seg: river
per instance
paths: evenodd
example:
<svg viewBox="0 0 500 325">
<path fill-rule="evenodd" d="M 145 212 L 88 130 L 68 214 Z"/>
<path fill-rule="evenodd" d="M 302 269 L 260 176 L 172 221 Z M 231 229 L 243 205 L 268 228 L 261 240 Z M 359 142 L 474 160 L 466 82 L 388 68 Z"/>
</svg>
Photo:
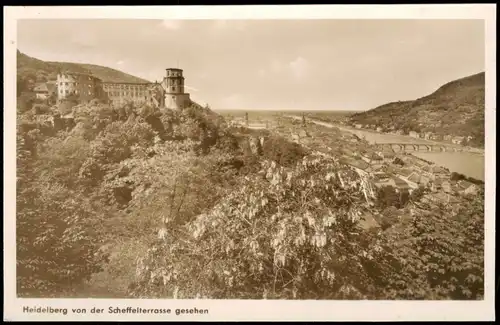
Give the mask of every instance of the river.
<svg viewBox="0 0 500 325">
<path fill-rule="evenodd" d="M 485 177 L 485 163 L 484 154 L 480 154 L 468 152 L 414 152 L 413 155 L 431 162 L 446 168 L 453 172 L 457 172 L 470 177 L 484 181 Z M 404 135 L 400 135 L 380 133 L 372 131 L 356 129 L 340 125 L 315 120 L 307 119 L 315 124 L 327 127 L 336 127 L 344 131 L 350 132 L 364 139 L 370 143 L 399 143 L 428 144 L 430 143 L 441 144 L 438 142 L 422 139 L 417 139 Z M 288 117 L 298 119 L 302 117 L 289 115 Z"/>
</svg>

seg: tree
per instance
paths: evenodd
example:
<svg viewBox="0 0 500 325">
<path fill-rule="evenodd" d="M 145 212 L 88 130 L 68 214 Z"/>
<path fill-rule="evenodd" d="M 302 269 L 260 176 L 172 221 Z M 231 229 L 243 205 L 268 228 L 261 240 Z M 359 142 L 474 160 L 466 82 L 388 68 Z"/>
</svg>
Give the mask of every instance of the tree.
<svg viewBox="0 0 500 325">
<path fill-rule="evenodd" d="M 35 101 L 35 96 L 33 93 L 27 92 L 23 92 L 17 99 L 17 112 L 19 113 L 23 113 L 27 111 L 32 109 L 33 104 Z"/>
<path fill-rule="evenodd" d="M 421 206 L 415 209 L 412 219 L 404 228 L 388 233 L 382 245 L 393 257 L 384 262 L 386 269 L 380 272 L 379 285 L 388 299 L 482 299 L 484 292 L 484 198 L 479 194 L 470 201 L 463 202 L 457 210 L 453 212 L 442 204 L 435 208 L 428 206 Z"/>
<path fill-rule="evenodd" d="M 452 172 L 450 176 L 450 180 L 455 181 L 463 180 L 467 177 L 462 174 L 454 172 Z"/>
<path fill-rule="evenodd" d="M 20 147 L 18 151 L 18 170 L 16 232 L 17 247 L 17 291 L 21 296 L 42 297 L 60 294 L 62 291 L 86 280 L 94 273 L 99 271 L 107 256 L 100 254 L 100 236 L 96 235 L 96 229 L 100 229 L 100 216 L 95 212 L 100 210 L 94 207 L 92 201 L 73 189 L 78 187 L 72 186 L 70 163 L 74 163 L 78 167 L 78 160 L 67 152 L 59 152 L 56 147 L 48 146 L 61 156 L 55 157 L 47 151 L 47 146 L 40 138 L 37 153 L 33 155 L 26 140 L 31 138 L 30 133 L 37 130 L 33 130 L 19 137 Z M 76 148 L 78 147 L 65 142 L 58 145 Z M 76 153 L 84 154 L 80 149 Z"/>
<path fill-rule="evenodd" d="M 423 196 L 425 192 L 425 188 L 421 186 L 420 186 L 412 192 L 409 199 L 412 201 L 419 201 Z"/>
<path fill-rule="evenodd" d="M 274 161 L 280 165 L 284 166 L 288 166 L 295 165 L 295 163 L 303 158 L 307 153 L 307 151 L 297 143 L 291 142 L 281 137 L 277 136 L 272 136 L 267 138 L 262 148 L 262 153 L 266 159 Z"/>
<path fill-rule="evenodd" d="M 398 165 L 403 166 L 405 165 L 404 161 L 397 157 L 393 160 L 393 163 Z"/>
<path fill-rule="evenodd" d="M 241 188 L 228 194 L 214 207 L 180 228 L 167 225 L 160 230 L 157 241 L 138 262 L 138 277 L 133 292 L 137 297 L 168 297 L 191 298 L 196 296 L 212 298 L 234 298 L 343 299 L 350 298 L 358 299 L 377 294 L 365 269 L 377 259 L 377 252 L 368 253 L 371 237 L 360 230 L 355 216 L 364 205 L 363 186 L 349 169 L 330 160 L 315 157 L 307 159 L 290 170 L 284 169 L 275 163 L 265 164 L 262 170 L 267 179 L 248 179 Z M 353 185 L 348 189 L 340 185 L 345 181 Z"/>
<path fill-rule="evenodd" d="M 384 186 L 379 189 L 377 193 L 377 203 L 380 207 L 384 208 L 389 207 L 394 207 L 399 208 L 400 206 L 400 196 L 394 187 L 387 185 L 389 186 Z"/>
</svg>

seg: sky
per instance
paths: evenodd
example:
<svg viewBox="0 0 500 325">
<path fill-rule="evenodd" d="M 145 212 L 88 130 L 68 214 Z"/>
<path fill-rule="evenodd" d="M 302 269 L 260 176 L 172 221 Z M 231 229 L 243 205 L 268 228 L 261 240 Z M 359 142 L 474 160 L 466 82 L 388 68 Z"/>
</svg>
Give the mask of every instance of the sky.
<svg viewBox="0 0 500 325">
<path fill-rule="evenodd" d="M 194 100 L 201 104 L 208 103 L 212 109 L 230 109 L 367 110 L 392 101 L 416 99 L 429 94 L 447 82 L 484 71 L 485 67 L 484 21 L 480 20 L 360 20 L 338 19 L 316 20 L 159 20 L 75 19 L 65 20 L 43 19 L 18 21 L 18 49 L 25 54 L 43 60 L 88 63 L 106 66 L 152 81 L 163 79 L 166 68 L 177 67 L 184 70 L 186 89 Z"/>
</svg>

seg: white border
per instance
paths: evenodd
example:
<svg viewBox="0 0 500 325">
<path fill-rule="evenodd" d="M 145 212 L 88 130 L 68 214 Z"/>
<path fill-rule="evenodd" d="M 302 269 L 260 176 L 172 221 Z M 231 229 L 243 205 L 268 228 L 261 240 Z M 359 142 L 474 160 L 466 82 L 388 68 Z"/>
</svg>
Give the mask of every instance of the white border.
<svg viewBox="0 0 500 325">
<path fill-rule="evenodd" d="M 496 138 L 495 134 L 496 108 L 495 103 L 496 85 L 496 4 L 463 4 L 458 5 L 320 5 L 282 6 L 205 6 L 173 7 L 169 6 L 89 7 L 4 7 L 4 196 L 4 320 L 112 320 L 116 321 L 137 320 L 329 320 L 357 321 L 368 320 L 376 321 L 387 320 L 494 320 L 494 291 L 495 212 Z M 485 19 L 486 39 L 486 119 L 485 188 L 486 192 L 485 223 L 486 234 L 485 247 L 485 300 L 468 302 L 454 301 L 301 301 L 177 300 L 51 299 L 17 299 L 15 292 L 15 192 L 15 142 L 16 112 L 15 95 L 17 20 L 33 18 L 42 19 L 124 18 L 163 19 Z M 23 305 L 61 307 L 93 307 L 124 306 L 154 308 L 209 308 L 209 316 L 162 316 L 130 314 L 121 317 L 110 314 L 78 316 L 64 316 L 22 313 Z"/>
</svg>

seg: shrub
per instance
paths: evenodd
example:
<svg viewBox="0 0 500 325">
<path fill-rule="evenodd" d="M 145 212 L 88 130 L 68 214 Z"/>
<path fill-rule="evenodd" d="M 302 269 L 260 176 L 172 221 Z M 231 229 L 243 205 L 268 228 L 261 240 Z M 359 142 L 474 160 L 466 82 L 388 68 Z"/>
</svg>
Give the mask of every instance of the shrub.
<svg viewBox="0 0 500 325">
<path fill-rule="evenodd" d="M 421 186 L 420 186 L 412 192 L 410 196 L 410 200 L 413 201 L 417 202 L 418 201 L 422 198 L 425 192 L 425 188 Z"/>
<path fill-rule="evenodd" d="M 166 224 L 158 234 L 158 241 L 146 252 L 137 265 L 138 278 L 133 292 L 136 297 L 170 297 L 189 298 L 199 297 L 235 299 L 261 298 L 318 299 L 359 299 L 376 293 L 369 277 L 363 269 L 377 259 L 377 252 L 369 253 L 369 236 L 361 232 L 355 218 L 358 209 L 362 208 L 364 200 L 361 182 L 349 178 L 351 173 L 344 167 L 331 161 L 317 158 L 307 159 L 292 170 L 288 171 L 274 164 L 264 166 L 263 172 L 267 172 L 267 180 L 248 180 L 242 188 L 229 194 L 213 208 L 181 228 Z M 352 187 L 348 190 L 341 187 L 342 178 L 349 181 Z"/>
<path fill-rule="evenodd" d="M 301 160 L 307 153 L 307 152 L 303 147 L 296 143 L 288 141 L 282 137 L 274 136 L 270 136 L 264 143 L 262 150 L 263 156 L 267 159 L 274 161 L 283 166 L 290 166 L 294 165 L 297 161 Z"/>
<path fill-rule="evenodd" d="M 453 181 L 463 180 L 466 179 L 466 178 L 467 177 L 462 174 L 454 172 L 452 172 L 450 176 L 450 179 Z"/>
<path fill-rule="evenodd" d="M 37 115 L 50 113 L 50 108 L 48 105 L 44 104 L 34 104 L 32 109 L 34 114 L 36 114 Z"/>
<path fill-rule="evenodd" d="M 100 244 L 98 236 L 93 235 L 99 227 L 97 222 L 98 218 L 88 201 L 63 186 L 48 182 L 39 181 L 20 188 L 18 193 L 16 234 L 17 244 L 17 292 L 22 296 L 31 296 L 46 297 L 51 294 L 56 294 L 62 290 L 89 279 L 92 274 L 100 270 L 107 256 L 99 254 Z"/>
<path fill-rule="evenodd" d="M 23 92 L 17 99 L 17 112 L 19 113 L 23 113 L 27 111 L 32 109 L 34 101 L 35 101 L 35 96 L 33 93 L 29 92 Z"/>
<path fill-rule="evenodd" d="M 383 295 L 390 299 L 456 299 L 460 300 L 477 299 L 482 299 L 484 292 L 484 205 L 481 196 L 477 196 L 473 200 L 460 205 L 456 212 L 451 212 L 443 203 L 434 208 L 427 206 L 422 206 L 423 210 L 417 209 L 413 218 L 406 226 L 388 234 L 386 239 L 386 248 L 392 257 L 391 262 L 386 264 L 388 269 L 381 272 L 378 286 L 384 291 Z"/>
</svg>

